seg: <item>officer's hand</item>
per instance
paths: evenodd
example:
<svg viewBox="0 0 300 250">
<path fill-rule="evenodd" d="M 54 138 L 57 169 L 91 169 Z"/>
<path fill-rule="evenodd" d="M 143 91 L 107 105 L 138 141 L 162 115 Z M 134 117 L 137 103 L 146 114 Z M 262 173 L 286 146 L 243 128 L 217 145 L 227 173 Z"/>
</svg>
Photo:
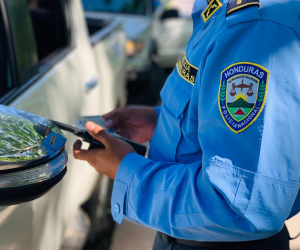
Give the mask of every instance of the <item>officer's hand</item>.
<svg viewBox="0 0 300 250">
<path fill-rule="evenodd" d="M 106 149 L 95 149 L 85 150 L 81 149 L 82 142 L 79 140 L 74 143 L 73 148 L 73 152 L 74 158 L 81 160 L 85 160 L 92 166 L 100 173 L 104 174 L 113 179 L 114 179 L 118 168 L 122 160 L 126 155 L 135 151 L 130 145 L 123 141 L 107 133 L 104 129 L 92 122 L 88 122 L 85 127 L 88 132 L 92 136 L 97 140 L 102 142 Z"/>
<path fill-rule="evenodd" d="M 153 135 L 157 122 L 157 115 L 155 109 L 151 107 L 139 106 L 131 106 L 121 109 L 117 109 L 107 114 L 103 115 L 103 118 L 107 121 L 105 125 L 109 128 L 115 127 L 117 133 L 121 135 L 121 136 L 139 143 L 143 143 L 151 139 Z"/>
</svg>

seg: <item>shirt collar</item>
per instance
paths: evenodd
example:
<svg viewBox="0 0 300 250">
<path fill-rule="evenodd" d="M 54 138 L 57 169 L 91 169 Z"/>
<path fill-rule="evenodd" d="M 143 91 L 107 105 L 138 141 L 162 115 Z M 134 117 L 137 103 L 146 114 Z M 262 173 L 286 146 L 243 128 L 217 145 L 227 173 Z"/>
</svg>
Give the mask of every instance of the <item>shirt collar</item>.
<svg viewBox="0 0 300 250">
<path fill-rule="evenodd" d="M 203 10 L 207 7 L 208 3 L 206 0 L 195 0 L 193 7 L 193 9 L 192 13 L 195 13 Z"/>
</svg>

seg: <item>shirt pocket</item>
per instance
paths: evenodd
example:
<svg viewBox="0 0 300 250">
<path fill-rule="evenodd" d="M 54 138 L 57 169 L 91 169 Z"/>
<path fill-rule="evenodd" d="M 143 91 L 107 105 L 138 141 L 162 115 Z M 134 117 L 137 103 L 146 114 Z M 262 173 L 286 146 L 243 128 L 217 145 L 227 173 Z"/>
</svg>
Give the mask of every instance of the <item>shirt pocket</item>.
<svg viewBox="0 0 300 250">
<path fill-rule="evenodd" d="M 224 197 L 230 207 L 234 211 L 254 226 L 256 230 L 261 232 L 278 231 L 282 228 L 291 211 L 299 190 L 300 183 L 292 182 L 286 180 L 282 180 L 257 173 L 248 171 L 234 166 L 229 162 L 218 157 L 214 157 L 209 161 L 206 173 L 212 186 Z"/>
<path fill-rule="evenodd" d="M 176 118 L 181 118 L 179 117 L 183 115 L 183 112 L 187 104 L 190 100 L 193 87 L 193 85 L 188 82 L 181 77 L 178 72 L 176 68 L 166 83 L 164 87 L 161 92 L 161 97 L 164 105 L 171 111 L 172 115 Z"/>
<path fill-rule="evenodd" d="M 154 160 L 160 160 L 162 159 L 175 162 L 176 160 L 176 153 L 177 147 L 181 137 L 181 122 L 185 115 L 185 111 L 191 97 L 193 85 L 184 80 L 178 73 L 176 68 L 168 79 L 162 91 L 161 90 L 162 106 L 161 111 L 156 130 L 153 138 L 151 144 L 150 152 L 149 156 Z"/>
</svg>

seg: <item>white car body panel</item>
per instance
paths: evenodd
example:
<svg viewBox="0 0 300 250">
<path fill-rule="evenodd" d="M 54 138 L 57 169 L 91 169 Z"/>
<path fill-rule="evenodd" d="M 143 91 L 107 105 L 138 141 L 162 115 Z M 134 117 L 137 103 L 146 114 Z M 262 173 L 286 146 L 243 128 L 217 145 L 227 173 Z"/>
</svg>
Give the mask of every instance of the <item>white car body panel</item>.
<svg viewBox="0 0 300 250">
<path fill-rule="evenodd" d="M 164 68 L 170 68 L 174 67 L 177 61 L 181 58 L 184 53 L 185 48 L 192 34 L 193 30 L 193 23 L 191 17 L 194 0 L 173 0 L 168 2 L 167 9 L 174 9 L 178 10 L 179 16 L 178 18 L 168 18 L 160 21 L 158 25 L 155 26 L 154 35 L 157 45 L 157 52 L 159 59 L 160 65 Z"/>
<path fill-rule="evenodd" d="M 99 81 L 101 92 L 105 94 L 100 100 L 101 113 L 106 113 L 111 111 L 113 107 L 120 106 L 124 106 L 126 103 L 126 77 L 124 77 L 126 74 L 124 64 L 125 66 L 127 61 L 126 57 L 125 48 L 126 38 L 125 33 L 122 29 L 122 27 L 118 21 L 114 21 L 118 27 L 119 32 L 115 32 L 110 34 L 100 43 L 95 43 L 93 46 L 93 50 L 97 67 L 99 74 L 100 79 L 100 83 Z M 97 33 L 91 37 L 91 41 L 97 40 Z M 107 51 L 107 53 L 103 53 L 103 51 Z M 107 20 L 106 18 L 103 19 Z"/>
<path fill-rule="evenodd" d="M 183 54 L 185 48 L 190 38 L 193 31 L 193 25 L 191 19 L 181 18 L 171 18 L 169 19 L 162 20 L 159 26 L 156 26 L 155 34 L 157 45 L 157 53 L 159 57 L 159 61 L 161 66 L 165 68 L 173 67 Z"/>
<path fill-rule="evenodd" d="M 13 101 L 9 106 L 29 112 L 40 116 L 69 124 L 73 124 L 80 116 L 97 115 L 115 108 L 117 101 L 112 97 L 120 99 L 121 104 L 125 104 L 125 53 L 121 51 L 118 59 L 114 58 L 107 52 L 113 46 L 113 40 L 123 39 L 123 31 L 112 32 L 112 38 L 101 40 L 92 49 L 80 0 L 71 0 L 71 7 L 73 27 L 72 32 L 75 40 L 74 45 L 70 52 L 59 61 L 45 74 Z M 99 176 L 97 172 L 85 162 L 75 160 L 72 156 L 72 145 L 77 138 L 71 134 L 65 133 L 68 139 L 66 146 L 69 158 L 68 165 L 68 171 L 63 180 L 44 196 L 34 201 L 14 206 L 0 208 L 0 249 L 11 250 L 60 250 L 66 228 L 79 208 L 90 196 Z M 89 92 L 85 92 L 85 84 L 95 77 L 99 79 L 98 85 Z M 111 65 L 117 61 L 116 73 Z M 119 48 L 123 51 L 124 40 Z M 104 71 L 99 72 L 99 68 L 104 69 Z"/>
<path fill-rule="evenodd" d="M 127 71 L 133 71 L 138 72 L 143 71 L 150 68 L 150 56 L 149 58 L 151 48 L 152 36 L 152 20 L 150 16 L 144 15 L 139 15 L 112 13 L 102 12 L 86 11 L 85 14 L 87 18 L 98 19 L 115 19 L 121 22 L 123 26 L 126 35 L 126 39 L 129 40 L 143 42 L 144 48 L 142 52 L 138 54 L 131 58 L 128 58 Z"/>
</svg>

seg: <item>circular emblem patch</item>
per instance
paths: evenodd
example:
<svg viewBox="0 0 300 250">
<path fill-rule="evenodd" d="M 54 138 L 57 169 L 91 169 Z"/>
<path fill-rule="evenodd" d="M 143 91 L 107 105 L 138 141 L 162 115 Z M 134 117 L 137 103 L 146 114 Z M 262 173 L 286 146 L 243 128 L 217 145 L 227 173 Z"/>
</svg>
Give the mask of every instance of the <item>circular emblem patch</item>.
<svg viewBox="0 0 300 250">
<path fill-rule="evenodd" d="M 223 118 L 226 124 L 233 132 L 238 133 L 243 131 L 249 127 L 257 118 L 263 109 L 265 103 L 267 92 L 269 72 L 268 70 L 261 66 L 250 62 L 242 62 L 231 65 L 223 71 L 222 71 L 218 98 L 220 111 Z"/>
</svg>

